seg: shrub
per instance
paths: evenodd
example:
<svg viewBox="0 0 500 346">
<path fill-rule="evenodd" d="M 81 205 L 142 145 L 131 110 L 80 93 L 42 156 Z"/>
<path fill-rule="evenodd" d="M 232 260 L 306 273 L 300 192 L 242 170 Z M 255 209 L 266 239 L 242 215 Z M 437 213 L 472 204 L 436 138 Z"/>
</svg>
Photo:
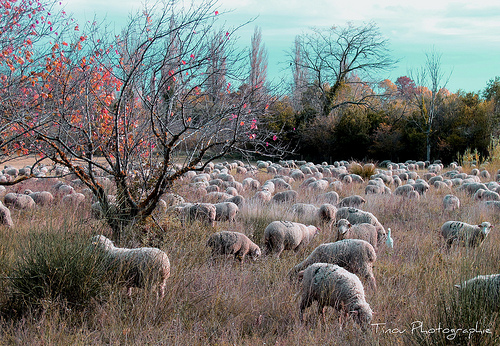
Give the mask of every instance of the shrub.
<svg viewBox="0 0 500 346">
<path fill-rule="evenodd" d="M 104 266 L 102 255 L 91 246 L 88 237 L 77 233 L 61 232 L 49 230 L 29 234 L 24 250 L 9 274 L 13 301 L 20 303 L 27 308 L 40 308 L 47 302 L 59 301 L 72 308 L 86 307 L 94 298 L 98 298 L 103 291 L 107 270 Z"/>
<path fill-rule="evenodd" d="M 426 322 L 413 322 L 412 328 L 415 328 L 415 333 L 408 334 L 415 343 L 425 345 L 447 345 L 451 343 L 459 345 L 497 345 L 500 341 L 499 296 L 498 292 L 494 292 L 485 285 L 459 289 L 456 288 L 452 291 L 442 293 L 437 301 L 435 313 L 429 314 L 429 320 Z M 421 326 L 416 324 L 421 323 Z"/>
</svg>

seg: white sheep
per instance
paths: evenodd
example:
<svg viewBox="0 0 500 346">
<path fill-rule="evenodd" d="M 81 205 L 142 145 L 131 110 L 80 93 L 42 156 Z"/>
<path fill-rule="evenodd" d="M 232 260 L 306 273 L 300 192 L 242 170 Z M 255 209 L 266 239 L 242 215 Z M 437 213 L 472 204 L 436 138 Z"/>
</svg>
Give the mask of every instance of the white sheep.
<svg viewBox="0 0 500 346">
<path fill-rule="evenodd" d="M 319 231 L 317 227 L 311 225 L 307 226 L 303 224 L 289 221 L 273 221 L 268 225 L 264 231 L 265 254 L 274 254 L 277 258 L 281 254 L 283 250 L 291 250 L 298 251 L 309 243 L 315 235 L 319 233 Z"/>
<path fill-rule="evenodd" d="M 0 202 L 0 225 L 4 225 L 10 227 L 10 228 L 14 226 L 11 216 L 10 210 Z"/>
<path fill-rule="evenodd" d="M 447 221 L 442 225 L 441 229 L 441 233 L 449 249 L 453 243 L 457 242 L 465 246 L 470 247 L 480 246 L 489 233 L 493 226 L 488 222 L 484 222 L 479 225 L 471 225 L 467 223 L 459 221 Z"/>
<path fill-rule="evenodd" d="M 239 211 L 239 210 L 238 206 L 234 203 L 230 202 L 222 202 L 220 203 L 214 204 L 216 211 L 215 221 L 224 221 L 235 222 L 236 220 L 236 216 Z"/>
<path fill-rule="evenodd" d="M 339 201 L 339 196 L 337 192 L 333 191 L 329 191 L 329 192 L 324 193 L 317 196 L 316 199 L 319 203 L 328 203 L 333 205 L 337 205 Z"/>
<path fill-rule="evenodd" d="M 339 203 L 338 206 L 340 208 L 345 207 L 349 207 L 358 208 L 364 203 L 366 203 L 366 200 L 361 196 L 357 195 L 354 195 L 343 198 Z"/>
<path fill-rule="evenodd" d="M 377 229 L 377 240 L 379 243 L 385 239 L 386 235 L 385 229 L 375 216 L 372 213 L 355 208 L 345 207 L 337 210 L 336 215 L 336 219 L 347 219 L 351 224 L 368 223 L 374 225 Z"/>
<path fill-rule="evenodd" d="M 46 191 L 39 191 L 35 192 L 32 192 L 28 194 L 35 202 L 38 205 L 43 206 L 47 206 L 52 204 L 54 200 L 54 196 L 50 192 Z"/>
<path fill-rule="evenodd" d="M 262 254 L 259 246 L 254 243 L 244 234 L 239 232 L 223 231 L 212 234 L 209 238 L 206 245 L 212 249 L 212 256 L 214 259 L 220 256 L 234 255 L 235 258 L 242 262 L 247 254 L 249 255 L 251 259 L 255 260 Z"/>
<path fill-rule="evenodd" d="M 377 252 L 378 248 L 377 229 L 373 224 L 367 223 L 360 223 L 352 225 L 347 219 L 338 219 L 335 225 L 337 232 L 337 241 L 344 239 L 361 239 L 366 241 L 370 243 L 374 248 Z"/>
<path fill-rule="evenodd" d="M 294 203 L 298 197 L 298 193 L 294 190 L 287 190 L 285 191 L 279 192 L 275 194 L 272 198 L 273 203 Z"/>
<path fill-rule="evenodd" d="M 257 191 L 253 197 L 251 199 L 252 201 L 263 204 L 267 202 L 271 201 L 272 197 L 272 193 L 266 188 L 261 188 L 261 190 Z"/>
<path fill-rule="evenodd" d="M 33 209 L 36 205 L 35 201 L 28 195 L 15 193 L 7 193 L 4 197 L 4 202 L 6 206 L 11 206 L 16 209 Z"/>
<path fill-rule="evenodd" d="M 375 291 L 376 289 L 376 281 L 373 272 L 373 265 L 376 260 L 376 253 L 372 245 L 363 240 L 355 239 L 345 239 L 337 242 L 322 244 L 315 248 L 309 256 L 290 270 L 289 275 L 292 277 L 312 264 L 317 263 L 329 263 L 338 265 L 368 281 L 369 286 Z"/>
<path fill-rule="evenodd" d="M 457 196 L 449 194 L 443 198 L 443 207 L 445 211 L 452 211 L 460 208 L 460 200 Z"/>
<path fill-rule="evenodd" d="M 371 322 L 373 313 L 368 303 L 366 302 L 364 288 L 360 280 L 356 275 L 337 265 L 326 263 L 314 263 L 299 273 L 299 277 L 302 277 L 302 296 L 301 296 L 299 317 L 300 321 L 304 320 L 304 310 L 310 306 L 314 301 L 317 301 L 318 307 L 318 312 L 321 313 L 324 321 L 326 307 L 329 306 L 342 313 L 344 319 L 349 315 L 353 317 L 355 322 L 365 331 Z"/>
<path fill-rule="evenodd" d="M 183 211 L 183 215 L 190 220 L 198 220 L 211 226 L 215 226 L 216 212 L 216 208 L 213 204 L 207 203 L 197 203 L 190 205 L 186 206 Z"/>
<path fill-rule="evenodd" d="M 65 206 L 72 207 L 78 207 L 81 203 L 85 201 L 85 195 L 81 193 L 75 192 L 64 196 L 61 200 L 61 201 Z"/>
<path fill-rule="evenodd" d="M 473 196 L 474 200 L 483 201 L 500 201 L 500 196 L 497 192 L 488 190 L 480 189 L 478 189 Z"/>
<path fill-rule="evenodd" d="M 144 288 L 148 285 L 158 285 L 158 289 L 157 293 L 160 298 L 165 295 L 166 282 L 170 275 L 170 264 L 169 259 L 166 253 L 158 248 L 144 247 L 131 249 L 125 248 L 115 247 L 111 240 L 102 235 L 96 235 L 91 238 L 92 245 L 105 253 L 109 265 L 111 269 L 110 273 L 116 274 L 120 279 L 124 279 L 130 296 L 132 287 Z"/>
</svg>

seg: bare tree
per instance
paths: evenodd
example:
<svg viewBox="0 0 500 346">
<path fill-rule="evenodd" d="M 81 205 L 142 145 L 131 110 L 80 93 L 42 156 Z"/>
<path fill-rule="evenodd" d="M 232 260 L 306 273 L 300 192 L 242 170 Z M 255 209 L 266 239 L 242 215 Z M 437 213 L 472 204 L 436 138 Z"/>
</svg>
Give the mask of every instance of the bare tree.
<svg viewBox="0 0 500 346">
<path fill-rule="evenodd" d="M 447 75 L 443 70 L 441 60 L 442 54 L 433 49 L 425 54 L 426 58 L 425 65 L 420 68 L 416 72 L 410 73 L 415 82 L 418 87 L 413 88 L 413 99 L 420 112 L 423 125 L 417 124 L 425 134 L 426 138 L 426 160 L 430 161 L 432 143 L 431 139 L 433 131 L 433 125 L 435 120 L 438 115 L 438 109 L 437 104 L 440 98 L 439 92 L 446 87 L 452 72 Z"/>
<path fill-rule="evenodd" d="M 91 189 L 99 202 L 108 223 L 114 231 L 117 240 L 124 228 L 151 215 L 161 196 L 188 170 L 203 170 L 208 163 L 233 151 L 244 153 L 267 152 L 280 149 L 278 145 L 269 146 L 267 142 L 279 134 L 266 132 L 261 123 L 266 117 L 269 101 L 264 93 L 257 100 L 252 93 L 244 91 L 234 92 L 224 86 L 231 82 L 235 85 L 246 82 L 249 75 L 241 75 L 244 51 L 238 51 L 230 38 L 236 29 L 226 29 L 216 25 L 219 16 L 215 1 L 207 0 L 187 7 L 180 1 L 157 2 L 146 7 L 132 17 L 120 36 L 106 35 L 93 24 L 86 28 L 85 35 L 75 38 L 74 43 L 65 48 L 55 47 L 54 73 L 45 76 L 41 85 L 49 85 L 52 93 L 36 111 L 50 121 L 32 123 L 25 118 L 18 124 L 31 136 L 27 137 L 42 155 L 67 168 Z M 111 193 L 116 194 L 116 202 L 110 202 L 100 175 L 111 177 L 114 187 Z"/>
<path fill-rule="evenodd" d="M 260 27 L 256 27 L 251 41 L 250 60 L 250 69 L 249 86 L 257 92 L 263 91 L 267 76 L 267 66 L 268 62 L 267 51 L 262 41 L 262 35 Z"/>
<path fill-rule="evenodd" d="M 299 81 L 305 72 L 308 80 L 304 88 L 312 88 L 319 97 L 320 108 L 317 112 L 325 117 L 334 109 L 342 105 L 349 104 L 367 105 L 370 99 L 377 95 L 372 92 L 368 94 L 363 92 L 353 93 L 354 97 L 346 100 L 338 100 L 338 95 L 342 88 L 349 86 L 354 89 L 360 87 L 366 90 L 366 85 L 372 79 L 372 74 L 390 69 L 396 61 L 390 58 L 387 40 L 383 38 L 375 24 L 371 23 L 361 26 L 355 26 L 350 23 L 344 27 L 332 27 L 328 29 L 313 29 L 313 33 L 300 35 L 296 41 L 291 63 L 295 71 L 294 76 Z M 299 86 L 296 80 L 295 87 Z"/>
</svg>

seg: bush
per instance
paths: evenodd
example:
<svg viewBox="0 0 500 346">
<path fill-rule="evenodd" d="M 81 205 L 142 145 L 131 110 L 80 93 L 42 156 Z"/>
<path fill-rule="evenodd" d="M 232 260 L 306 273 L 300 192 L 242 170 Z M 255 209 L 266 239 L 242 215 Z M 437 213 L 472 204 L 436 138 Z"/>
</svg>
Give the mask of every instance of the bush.
<svg viewBox="0 0 500 346">
<path fill-rule="evenodd" d="M 428 322 L 414 322 L 411 328 L 415 328 L 415 333 L 410 333 L 411 337 L 417 344 L 428 345 L 447 345 L 451 343 L 459 345 L 498 345 L 500 341 L 499 294 L 494 290 L 489 289 L 487 285 L 483 285 L 464 288 L 442 293 L 438 299 L 435 313 L 431 314 Z M 421 323 L 421 327 L 417 324 Z"/>
<path fill-rule="evenodd" d="M 107 270 L 104 265 L 103 255 L 93 247 L 89 246 L 90 242 L 88 236 L 83 236 L 76 233 L 60 232 L 48 230 L 30 234 L 22 254 L 14 265 L 9 276 L 11 285 L 13 301 L 20 303 L 24 308 L 40 308 L 47 302 L 61 302 L 72 308 L 86 307 L 94 299 L 99 297 L 103 291 L 106 282 Z"/>
</svg>

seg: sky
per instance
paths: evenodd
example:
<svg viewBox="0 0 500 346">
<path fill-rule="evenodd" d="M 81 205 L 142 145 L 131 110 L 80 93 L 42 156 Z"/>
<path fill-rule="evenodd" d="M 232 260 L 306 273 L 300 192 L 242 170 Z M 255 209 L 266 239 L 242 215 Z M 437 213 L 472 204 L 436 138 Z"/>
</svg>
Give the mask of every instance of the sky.
<svg viewBox="0 0 500 346">
<path fill-rule="evenodd" d="M 282 77 L 291 78 L 291 72 L 288 68 L 288 53 L 292 48 L 296 36 L 308 32 L 313 27 L 345 26 L 349 22 L 358 25 L 370 22 L 375 22 L 384 37 L 388 39 L 392 57 L 398 61 L 396 68 L 379 77 L 394 81 L 400 76 L 408 75 L 425 64 L 426 52 L 435 51 L 441 55 L 441 67 L 449 78 L 446 87 L 455 94 L 459 89 L 468 92 L 479 92 L 485 88 L 488 81 L 500 75 L 500 1 L 496 0 L 457 1 L 445 0 L 421 0 L 412 2 L 399 0 L 352 0 L 348 1 L 330 0 L 219 0 L 217 8 L 221 14 L 220 20 L 225 21 L 229 27 L 236 26 L 254 20 L 238 30 L 238 41 L 240 45 L 250 46 L 251 39 L 256 25 L 262 29 L 262 40 L 268 52 L 268 80 L 278 80 Z M 141 8 L 142 0 L 63 0 L 66 12 L 74 14 L 79 21 L 93 20 L 94 15 L 111 23 L 118 29 L 122 27 L 130 13 Z"/>
</svg>

